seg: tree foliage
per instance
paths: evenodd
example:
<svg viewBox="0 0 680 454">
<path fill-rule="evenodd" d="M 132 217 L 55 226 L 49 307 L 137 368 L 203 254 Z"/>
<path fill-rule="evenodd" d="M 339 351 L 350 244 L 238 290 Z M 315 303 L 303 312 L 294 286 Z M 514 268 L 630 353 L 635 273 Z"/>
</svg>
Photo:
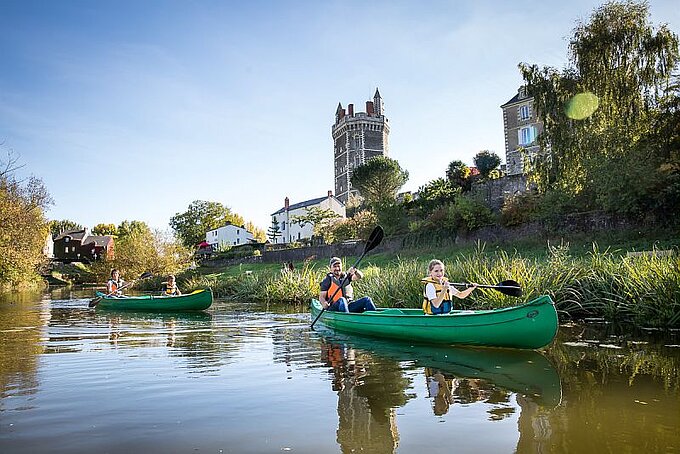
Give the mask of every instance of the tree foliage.
<svg viewBox="0 0 680 454">
<path fill-rule="evenodd" d="M 469 167 L 460 160 L 455 160 L 450 162 L 446 171 L 446 178 L 454 188 L 460 188 L 464 192 L 469 191 L 471 186 L 471 171 Z"/>
<path fill-rule="evenodd" d="M 116 230 L 119 240 L 134 234 L 147 235 L 151 234 L 151 230 L 149 226 L 143 221 L 133 220 L 134 221 L 123 220 Z"/>
<path fill-rule="evenodd" d="M 208 231 L 221 227 L 229 223 L 240 226 L 244 224 L 244 219 L 239 215 L 231 211 L 231 209 L 218 202 L 196 200 L 189 205 L 188 209 L 184 212 L 178 213 L 170 219 L 170 224 L 176 235 L 185 246 L 190 248 L 194 248 L 201 242 L 205 240 L 205 236 Z"/>
<path fill-rule="evenodd" d="M 6 161 L 0 161 L 0 287 L 7 286 L 20 286 L 38 279 L 36 270 L 45 260 L 43 249 L 49 233 L 49 227 L 44 215 L 45 210 L 53 202 L 41 180 L 33 177 L 20 181 L 15 178 L 16 162 L 14 156 L 10 151 Z"/>
<path fill-rule="evenodd" d="M 479 152 L 474 156 L 473 160 L 475 165 L 479 171 L 481 176 L 486 179 L 491 178 L 492 172 L 498 168 L 501 162 L 500 157 L 495 153 L 488 150 L 484 150 Z"/>
<path fill-rule="evenodd" d="M 520 68 L 544 128 L 539 140 L 543 152 L 530 162 L 530 177 L 541 192 L 558 191 L 580 196 L 589 204 L 584 208 L 599 208 L 631 214 L 642 212 L 664 181 L 661 169 L 670 162 L 670 154 L 657 144 L 659 131 L 654 128 L 663 112 L 663 102 L 668 96 L 670 78 L 679 61 L 678 38 L 665 24 L 655 29 L 649 21 L 649 6 L 644 1 L 608 2 L 595 10 L 587 22 L 578 22 L 569 45 L 569 66 L 562 70 L 534 65 L 521 64 Z M 580 121 L 564 109 L 571 108 L 576 96 L 583 93 L 597 96 L 597 109 Z"/>
<path fill-rule="evenodd" d="M 338 213 L 330 209 L 325 209 L 314 206 L 316 207 L 306 208 L 304 215 L 297 215 L 292 217 L 291 223 L 300 225 L 301 228 L 308 224 L 313 225 L 313 232 L 314 236 L 323 237 L 325 232 L 327 232 L 329 228 L 337 219 L 341 217 Z"/>
<path fill-rule="evenodd" d="M 351 177 L 351 181 L 352 187 L 358 190 L 368 205 L 374 208 L 381 206 L 393 204 L 395 201 L 397 192 L 406 182 L 409 176 L 408 171 L 402 169 L 396 160 L 383 156 L 368 159 L 366 163 L 355 168 Z"/>
<path fill-rule="evenodd" d="M 84 227 L 74 221 L 65 219 L 66 220 L 53 220 L 49 221 L 49 226 L 50 232 L 53 238 L 56 237 L 62 233 L 67 231 L 82 230 Z"/>
<path fill-rule="evenodd" d="M 113 236 L 117 235 L 117 227 L 111 223 L 107 224 L 103 223 L 99 223 L 93 227 L 92 232 L 93 235 L 105 236 L 108 235 Z"/>
<path fill-rule="evenodd" d="M 92 266 L 93 271 L 101 281 L 108 276 L 111 268 L 118 268 L 127 280 L 133 279 L 145 272 L 150 272 L 155 275 L 175 274 L 187 269 L 193 258 L 193 250 L 185 247 L 176 240 L 159 231 L 153 231 L 144 223 L 140 221 L 132 221 L 127 224 L 135 226 L 127 229 L 125 234 L 118 238 L 115 245 L 115 258 L 111 261 L 96 261 Z"/>
<path fill-rule="evenodd" d="M 377 216 L 373 213 L 367 210 L 363 210 L 358 212 L 352 217 L 341 220 L 330 225 L 324 233 L 324 240 L 328 243 L 337 243 L 354 239 L 363 239 L 367 238 L 375 227 L 378 221 Z"/>
<path fill-rule="evenodd" d="M 417 207 L 421 213 L 427 213 L 439 206 L 452 202 L 455 198 L 463 189 L 459 186 L 455 186 L 449 179 L 439 178 L 427 183 L 419 188 L 418 193 L 418 198 L 411 203 Z"/>
<path fill-rule="evenodd" d="M 274 216 L 272 219 L 272 223 L 270 227 L 268 228 L 267 235 L 271 243 L 276 243 L 277 239 L 282 236 L 280 226 L 276 217 Z"/>
</svg>

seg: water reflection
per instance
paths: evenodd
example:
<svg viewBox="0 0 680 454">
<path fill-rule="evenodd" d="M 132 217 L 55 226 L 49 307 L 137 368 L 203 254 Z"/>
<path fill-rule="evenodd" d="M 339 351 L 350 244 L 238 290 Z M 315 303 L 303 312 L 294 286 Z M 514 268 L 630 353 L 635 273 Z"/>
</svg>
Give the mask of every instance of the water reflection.
<svg viewBox="0 0 680 454">
<path fill-rule="evenodd" d="M 418 397 L 415 391 L 419 386 L 414 380 L 423 380 L 433 417 L 444 417 L 453 405 L 467 407 L 476 403 L 484 403 L 490 423 L 512 417 L 517 418 L 519 435 L 518 448 L 541 450 L 551 433 L 550 422 L 547 416 L 561 401 L 561 381 L 556 369 L 546 357 L 539 352 L 489 349 L 477 349 L 407 344 L 322 331 L 321 354 L 323 365 L 329 368 L 331 387 L 338 395 L 337 409 L 338 415 L 337 441 L 343 452 L 356 452 L 363 449 L 369 452 L 390 453 L 396 452 L 400 442 L 396 410 L 406 406 L 409 401 Z"/>
<path fill-rule="evenodd" d="M 63 289 L 48 295 L 12 295 L 0 299 L 0 452 L 220 452 L 277 452 L 289 448 L 295 452 L 451 452 L 591 452 L 595 451 L 668 452 L 680 444 L 680 350 L 677 335 L 660 340 L 644 333 L 617 332 L 585 325 L 564 326 L 546 353 L 417 345 L 310 330 L 308 313 L 218 301 L 208 313 L 159 314 L 97 311 L 86 308 L 92 293 Z"/>
<path fill-rule="evenodd" d="M 342 343 L 322 342 L 321 355 L 332 376 L 332 388 L 338 395 L 337 410 L 338 418 L 337 441 L 343 453 L 363 451 L 379 453 L 392 453 L 398 445 L 399 437 L 395 417 L 395 409 L 404 405 L 413 395 L 406 394 L 406 390 L 410 383 L 404 376 L 399 364 L 395 361 L 375 357 Z"/>
</svg>

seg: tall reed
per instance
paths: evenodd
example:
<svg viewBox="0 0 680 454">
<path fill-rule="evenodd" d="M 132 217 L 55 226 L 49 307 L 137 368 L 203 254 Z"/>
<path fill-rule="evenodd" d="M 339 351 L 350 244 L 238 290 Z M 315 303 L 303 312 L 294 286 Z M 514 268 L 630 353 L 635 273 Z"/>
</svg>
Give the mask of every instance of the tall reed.
<svg viewBox="0 0 680 454">
<path fill-rule="evenodd" d="M 620 253 L 607 250 L 601 251 L 595 243 L 591 252 L 585 256 L 571 257 L 568 244 L 549 245 L 547 258 L 525 258 L 516 252 L 512 254 L 502 251 L 487 252 L 481 242 L 470 254 L 443 258 L 447 275 L 451 282 L 466 283 L 472 282 L 494 285 L 508 279 L 516 280 L 524 290 L 523 298 L 513 298 L 491 289 L 479 289 L 464 300 L 454 300 L 455 306 L 470 309 L 480 309 L 504 307 L 520 304 L 544 293 L 553 298 L 561 318 L 601 317 L 608 320 L 631 321 L 643 326 L 680 326 L 680 267 L 677 255 L 647 254 L 634 257 L 621 257 Z M 320 282 L 327 271 L 325 267 L 316 267 L 311 263 L 305 263 L 301 268 L 290 272 L 266 271 L 229 277 L 212 275 L 189 278 L 186 282 L 188 289 L 211 286 L 217 295 L 247 301 L 305 303 L 318 296 Z M 402 259 L 398 257 L 392 261 L 363 268 L 364 278 L 354 284 L 356 297 L 368 295 L 381 307 L 420 307 L 422 303 L 423 284 L 419 280 L 427 275 L 428 258 Z"/>
</svg>

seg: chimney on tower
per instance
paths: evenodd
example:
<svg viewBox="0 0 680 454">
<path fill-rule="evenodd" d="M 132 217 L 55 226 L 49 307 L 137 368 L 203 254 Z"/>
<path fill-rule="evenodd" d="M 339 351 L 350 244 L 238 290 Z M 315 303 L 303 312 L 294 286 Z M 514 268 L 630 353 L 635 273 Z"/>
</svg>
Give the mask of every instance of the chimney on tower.
<svg viewBox="0 0 680 454">
<path fill-rule="evenodd" d="M 334 195 L 333 194 L 332 190 L 328 190 L 328 198 L 330 198 Z"/>
<path fill-rule="evenodd" d="M 284 204 L 285 211 L 288 211 L 289 209 L 289 198 L 287 197 L 285 197 Z"/>
<path fill-rule="evenodd" d="M 373 116 L 374 114 L 374 105 L 372 101 L 366 101 L 366 112 L 369 116 Z"/>
<path fill-rule="evenodd" d="M 354 105 L 352 104 L 348 104 L 348 116 L 353 117 L 354 115 Z"/>
</svg>

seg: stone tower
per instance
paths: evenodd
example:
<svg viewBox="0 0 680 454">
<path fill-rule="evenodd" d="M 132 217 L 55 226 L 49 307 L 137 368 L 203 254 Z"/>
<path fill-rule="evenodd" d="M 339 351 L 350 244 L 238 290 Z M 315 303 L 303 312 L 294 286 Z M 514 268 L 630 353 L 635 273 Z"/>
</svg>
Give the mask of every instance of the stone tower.
<svg viewBox="0 0 680 454">
<path fill-rule="evenodd" d="M 372 101 L 366 101 L 366 107 L 365 112 L 354 112 L 354 104 L 349 104 L 346 111 L 339 102 L 336 111 L 335 122 L 332 128 L 332 135 L 334 143 L 334 161 L 335 191 L 336 197 L 344 203 L 348 201 L 350 195 L 356 195 L 357 191 L 351 188 L 350 178 L 354 168 L 364 163 L 370 158 L 388 155 L 388 143 L 389 127 L 388 120 L 384 115 L 384 106 L 382 98 L 377 88 Z"/>
</svg>

